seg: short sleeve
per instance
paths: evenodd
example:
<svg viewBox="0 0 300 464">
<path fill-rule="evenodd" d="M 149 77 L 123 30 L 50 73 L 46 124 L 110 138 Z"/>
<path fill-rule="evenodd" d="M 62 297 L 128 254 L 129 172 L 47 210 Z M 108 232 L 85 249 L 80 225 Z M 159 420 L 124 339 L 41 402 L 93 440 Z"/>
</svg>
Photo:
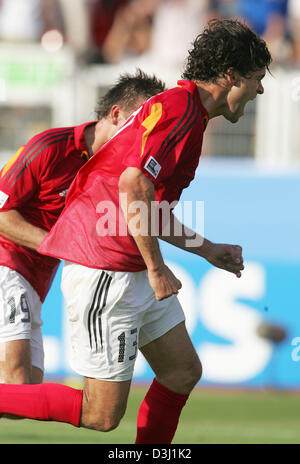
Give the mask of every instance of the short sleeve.
<svg viewBox="0 0 300 464">
<path fill-rule="evenodd" d="M 40 167 L 41 149 L 38 137 L 33 137 L 26 145 L 21 147 L 7 164 L 2 169 L 0 172 L 0 210 L 4 211 L 9 210 L 14 208 L 18 209 L 32 198 L 37 192 Z"/>
<path fill-rule="evenodd" d="M 147 101 L 133 119 L 131 129 L 133 134 L 132 143 L 123 158 L 123 162 L 126 167 L 137 167 L 155 184 L 170 177 L 174 172 L 184 151 L 185 146 L 191 130 L 196 121 L 199 116 L 199 110 L 191 94 L 186 91 L 181 91 L 169 96 L 169 98 L 163 98 L 166 93 L 164 93 Z"/>
</svg>

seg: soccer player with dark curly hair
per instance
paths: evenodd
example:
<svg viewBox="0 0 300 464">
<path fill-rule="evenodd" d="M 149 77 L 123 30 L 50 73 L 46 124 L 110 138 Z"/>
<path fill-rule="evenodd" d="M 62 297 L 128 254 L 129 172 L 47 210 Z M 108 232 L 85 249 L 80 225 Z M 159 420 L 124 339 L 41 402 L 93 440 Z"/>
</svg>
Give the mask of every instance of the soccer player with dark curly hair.
<svg viewBox="0 0 300 464">
<path fill-rule="evenodd" d="M 240 277 L 244 268 L 241 246 L 213 243 L 188 229 L 175 218 L 171 209 L 194 177 L 199 161 L 203 136 L 208 120 L 221 115 L 233 123 L 242 116 L 246 103 L 264 92 L 262 81 L 272 59 L 264 41 L 241 22 L 234 20 L 214 20 L 196 39 L 191 49 L 183 75 L 177 86 L 151 98 L 140 107 L 114 137 L 107 142 L 79 172 L 68 193 L 64 212 L 38 248 L 39 252 L 67 260 L 63 274 L 62 287 L 67 302 L 72 333 L 72 367 L 85 378 L 84 390 L 79 390 L 56 384 L 46 384 L 39 386 L 0 386 L 0 412 L 43 420 L 61 421 L 101 431 L 108 431 L 117 427 L 125 412 L 137 351 L 141 351 L 155 373 L 155 377 L 140 407 L 138 414 L 136 444 L 171 443 L 176 430 L 181 412 L 191 392 L 201 377 L 202 366 L 185 327 L 185 318 L 177 296 L 182 284 L 165 263 L 159 247 L 158 237 L 188 252 L 192 252 L 215 266 Z M 157 218 L 153 213 L 152 206 L 164 206 Z M 168 214 L 168 221 L 164 225 L 163 218 Z M 136 214 L 138 204 L 141 212 Z"/>
</svg>

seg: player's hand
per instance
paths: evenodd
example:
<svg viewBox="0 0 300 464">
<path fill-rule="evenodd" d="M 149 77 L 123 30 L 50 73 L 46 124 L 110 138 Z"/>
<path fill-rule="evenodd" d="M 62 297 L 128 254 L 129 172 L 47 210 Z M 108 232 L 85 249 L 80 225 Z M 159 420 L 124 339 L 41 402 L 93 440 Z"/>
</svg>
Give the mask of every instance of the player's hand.
<svg viewBox="0 0 300 464">
<path fill-rule="evenodd" d="M 148 276 L 149 282 L 155 294 L 156 299 L 159 301 L 169 297 L 174 294 L 178 294 L 179 290 L 182 286 L 181 282 L 177 279 L 173 273 L 166 265 L 162 265 L 160 268 L 154 271 L 148 271 Z"/>
<path fill-rule="evenodd" d="M 241 277 L 241 272 L 244 268 L 242 253 L 242 248 L 238 245 L 220 244 L 216 244 L 210 243 L 207 253 L 204 257 L 214 266 L 235 274 L 238 278 Z"/>
</svg>

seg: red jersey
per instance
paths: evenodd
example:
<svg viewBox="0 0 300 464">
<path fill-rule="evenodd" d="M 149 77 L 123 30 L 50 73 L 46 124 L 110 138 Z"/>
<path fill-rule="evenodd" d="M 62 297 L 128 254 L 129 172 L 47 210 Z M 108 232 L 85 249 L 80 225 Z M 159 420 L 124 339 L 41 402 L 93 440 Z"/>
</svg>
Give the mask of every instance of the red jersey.
<svg viewBox="0 0 300 464">
<path fill-rule="evenodd" d="M 146 268 L 144 261 L 137 247 L 134 239 L 128 232 L 124 217 L 119 206 L 119 193 L 118 184 L 121 173 L 128 167 L 137 167 L 153 182 L 155 189 L 155 199 L 159 202 L 165 200 L 169 202 L 178 201 L 183 189 L 189 185 L 195 174 L 201 152 L 203 134 L 208 120 L 208 113 L 201 103 L 199 93 L 195 83 L 188 81 L 179 81 L 177 87 L 161 93 L 151 98 L 138 108 L 114 137 L 107 142 L 79 172 L 68 193 L 64 211 L 55 225 L 38 248 L 39 252 L 71 261 L 88 267 L 118 271 L 136 272 Z M 108 225 L 106 232 L 103 226 L 103 213 Z"/>
<path fill-rule="evenodd" d="M 0 171 L 0 211 L 15 209 L 30 223 L 41 228 L 49 231 L 59 216 L 65 204 L 66 193 L 77 172 L 87 160 L 87 148 L 84 138 L 84 128 L 89 124 L 85 124 L 80 126 L 48 130 L 35 136 L 24 146 L 20 148 L 16 154 Z M 5 238 L 0 235 L 0 264 L 15 270 L 27 279 L 37 292 L 43 302 L 52 282 L 59 264 L 59 260 L 40 254 L 33 250 L 26 247 L 20 246 Z"/>
</svg>

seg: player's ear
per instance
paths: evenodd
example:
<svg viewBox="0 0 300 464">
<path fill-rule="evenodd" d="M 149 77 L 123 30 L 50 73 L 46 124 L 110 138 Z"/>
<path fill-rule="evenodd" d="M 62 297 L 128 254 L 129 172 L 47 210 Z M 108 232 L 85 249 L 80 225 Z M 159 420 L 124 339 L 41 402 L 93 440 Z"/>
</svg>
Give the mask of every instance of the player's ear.
<svg viewBox="0 0 300 464">
<path fill-rule="evenodd" d="M 224 78 L 225 78 L 229 86 L 235 86 L 239 87 L 240 83 L 241 76 L 240 75 L 234 68 L 229 68 L 225 74 L 224 73 Z"/>
<path fill-rule="evenodd" d="M 121 108 L 119 105 L 114 105 L 111 107 L 110 114 L 110 118 L 113 125 L 118 125 L 120 116 Z"/>
</svg>

